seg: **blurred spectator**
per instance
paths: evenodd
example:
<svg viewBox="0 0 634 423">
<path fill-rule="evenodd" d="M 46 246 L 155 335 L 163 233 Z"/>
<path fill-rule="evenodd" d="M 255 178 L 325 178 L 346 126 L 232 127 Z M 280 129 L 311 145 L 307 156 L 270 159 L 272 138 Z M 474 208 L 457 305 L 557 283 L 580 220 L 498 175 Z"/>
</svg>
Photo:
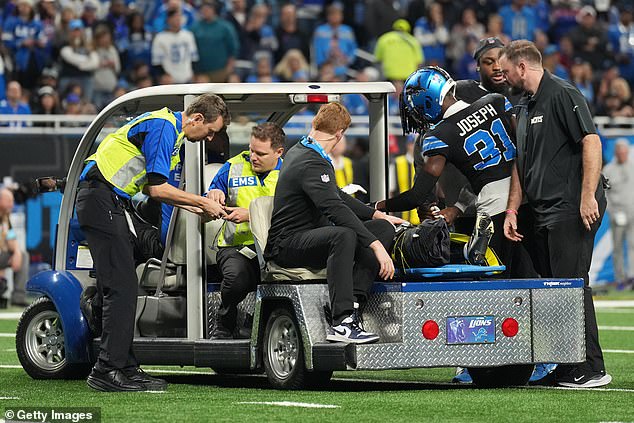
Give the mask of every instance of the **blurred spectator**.
<svg viewBox="0 0 634 423">
<path fill-rule="evenodd" d="M 400 14 L 396 7 L 398 3 L 392 0 L 365 0 L 364 22 L 365 32 L 369 45 L 373 45 L 378 39 L 380 37 L 393 29 L 392 23 L 400 18 Z M 408 27 L 411 28 L 411 27 L 408 22 Z"/>
<path fill-rule="evenodd" d="M 343 9 L 340 3 L 336 2 L 327 7 L 326 14 L 327 22 L 317 27 L 313 35 L 313 45 L 316 65 L 321 68 L 324 63 L 329 62 L 335 67 L 338 75 L 345 73 L 345 69 L 353 63 L 357 46 L 356 38 L 350 26 L 343 24 Z"/>
<path fill-rule="evenodd" d="M 124 0 L 111 0 L 109 12 L 105 18 L 105 22 L 110 29 L 112 40 L 121 54 L 125 53 L 129 47 L 128 42 L 130 29 L 128 25 L 127 12 L 127 7 Z"/>
<path fill-rule="evenodd" d="M 511 4 L 501 7 L 498 13 L 501 17 L 503 22 L 503 32 L 509 35 L 513 40 L 522 39 L 533 41 L 537 27 L 537 17 L 534 8 L 526 4 L 526 0 L 512 0 Z"/>
<path fill-rule="evenodd" d="M 546 47 L 543 52 L 542 63 L 544 68 L 548 70 L 552 74 L 557 76 L 563 79 L 568 80 L 569 76 L 568 72 L 564 66 L 560 63 L 559 51 L 557 46 L 551 44 Z"/>
<path fill-rule="evenodd" d="M 130 72 L 128 76 L 128 82 L 132 85 L 134 89 L 152 85 L 152 79 L 150 67 L 148 64 L 141 62 L 137 62 L 133 68 Z M 144 81 L 149 79 L 149 85 L 145 85 Z"/>
<path fill-rule="evenodd" d="M 472 37 L 467 37 L 467 45 L 463 54 L 455 64 L 454 66 L 456 79 L 463 80 L 480 80 L 480 75 L 477 69 L 477 64 L 473 57 L 473 53 L 477 47 L 479 39 Z"/>
<path fill-rule="evenodd" d="M 621 138 L 616 143 L 614 160 L 606 165 L 603 170 L 604 175 L 610 180 L 611 189 L 606 192 L 608 200 L 608 206 L 613 243 L 613 260 L 615 281 L 621 283 L 634 281 L 634 197 L 631 193 L 632 185 L 634 178 L 634 163 L 629 159 L 630 151 L 629 141 L 625 138 Z M 625 258 L 624 241 L 627 241 L 627 273 L 625 269 Z"/>
<path fill-rule="evenodd" d="M 121 71 L 121 65 L 118 52 L 112 42 L 112 36 L 109 28 L 104 25 L 100 25 L 95 30 L 95 42 L 96 52 L 99 58 L 99 65 L 94 74 L 94 91 L 92 101 L 99 110 L 110 102 L 112 98 L 114 90 L 118 83 L 118 76 Z"/>
<path fill-rule="evenodd" d="M 286 3 L 281 7 L 280 12 L 279 26 L 275 29 L 275 33 L 278 43 L 278 47 L 274 55 L 276 62 L 280 62 L 286 53 L 292 49 L 296 49 L 300 51 L 306 59 L 310 57 L 310 38 L 308 34 L 298 27 L 296 6 L 292 3 Z"/>
<path fill-rule="evenodd" d="M 14 271 L 14 286 L 11 298 L 12 305 L 24 307 L 28 305 L 25 288 L 28 276 L 29 262 L 29 255 L 19 246 L 16 234 L 11 225 L 10 216 L 13 210 L 14 204 L 14 198 L 13 194 L 9 189 L 2 187 L 0 190 L 0 278 L 4 278 L 5 269 L 10 268 Z"/>
<path fill-rule="evenodd" d="M 85 0 L 83 3 L 83 7 L 79 18 L 83 22 L 84 26 L 84 36 L 86 40 L 92 43 L 94 40 L 94 31 L 96 27 L 99 23 L 98 10 L 99 12 L 99 4 L 98 0 Z"/>
<path fill-rule="evenodd" d="M 250 82 L 248 83 L 257 82 L 262 83 L 279 82 L 279 79 L 273 75 L 272 70 L 271 56 L 267 53 L 261 53 L 256 56 L 255 74 L 254 72 L 246 78 L 245 82 Z"/>
<path fill-rule="evenodd" d="M 243 57 L 252 60 L 255 54 L 261 51 L 265 51 L 272 55 L 274 51 L 279 47 L 273 29 L 267 22 L 269 11 L 267 4 L 260 3 L 253 6 L 248 15 L 247 21 L 244 27 L 245 33 L 244 46 L 240 45 Z"/>
<path fill-rule="evenodd" d="M 309 80 L 309 66 L 302 52 L 298 49 L 289 49 L 276 66 L 273 73 L 278 76 L 282 81 L 289 82 L 303 82 Z"/>
<path fill-rule="evenodd" d="M 319 70 L 318 81 L 323 82 L 342 82 L 343 80 L 342 75 L 337 72 L 338 69 L 332 62 L 328 61 L 323 64 Z"/>
<path fill-rule="evenodd" d="M 6 18 L 3 27 L 2 40 L 13 55 L 16 78 L 24 88 L 31 89 L 35 86 L 39 75 L 49 59 L 48 39 L 42 31 L 42 23 L 35 15 L 33 0 L 17 0 L 17 14 Z"/>
<path fill-rule="evenodd" d="M 419 18 L 416 22 L 414 29 L 414 35 L 422 47 L 425 65 L 435 65 L 445 67 L 446 55 L 446 47 L 449 41 L 449 32 L 444 20 L 442 5 L 438 2 L 432 2 L 429 7 L 427 16 Z"/>
<path fill-rule="evenodd" d="M 6 98 L 6 92 L 5 69 L 5 65 L 4 56 L 2 53 L 2 47 L 0 43 L 0 100 L 2 100 Z"/>
<path fill-rule="evenodd" d="M 68 44 L 70 31 L 70 24 L 73 20 L 77 19 L 77 15 L 72 7 L 65 6 L 62 9 L 59 19 L 56 23 L 55 46 L 55 50 L 60 50 L 64 45 Z"/>
<path fill-rule="evenodd" d="M 630 84 L 634 84 L 634 23 L 633 19 L 634 11 L 634 5 L 628 4 L 622 7 L 620 13 L 619 22 L 611 25 L 609 29 L 608 34 L 615 55 L 616 63 L 618 64 L 620 73 Z"/>
<path fill-rule="evenodd" d="M 475 12 L 473 8 L 468 7 L 463 10 L 461 21 L 452 27 L 450 39 L 447 49 L 447 57 L 450 62 L 454 63 L 463 58 L 466 52 L 471 56 L 473 52 L 466 47 L 470 37 L 477 40 L 484 38 L 485 29 L 483 25 L 477 21 Z"/>
<path fill-rule="evenodd" d="M 591 66 L 581 58 L 577 58 L 573 63 L 570 72 L 570 79 L 573 85 L 575 85 L 584 96 L 591 110 L 594 111 L 594 90 L 592 82 L 593 82 L 593 74 Z"/>
<path fill-rule="evenodd" d="M 33 109 L 33 114 L 44 115 L 55 115 L 61 113 L 61 109 L 59 105 L 59 102 L 56 91 L 50 86 L 42 86 L 37 92 L 38 99 Z M 43 121 L 45 122 L 34 122 L 34 126 L 39 127 L 54 127 L 56 123 L 48 121 L 50 122 Z"/>
<path fill-rule="evenodd" d="M 548 32 L 550 25 L 550 0 L 528 0 L 529 7 L 531 7 L 535 14 L 536 22 L 536 29 L 544 33 Z"/>
<path fill-rule="evenodd" d="M 574 48 L 572 42 L 568 36 L 562 36 L 559 41 L 559 60 L 562 65 L 569 72 L 573 62 L 574 58 Z"/>
<path fill-rule="evenodd" d="M 150 30 L 145 25 L 145 21 L 143 15 L 137 12 L 133 12 L 128 17 L 128 22 L 129 32 L 126 52 L 125 50 L 123 68 L 129 73 L 137 63 L 142 63 L 147 64 L 151 63 L 151 56 L 152 34 Z"/>
<path fill-rule="evenodd" d="M 0 114 L 13 115 L 19 115 L 32 114 L 29 105 L 23 101 L 23 96 L 21 84 L 17 81 L 11 81 L 7 83 L 6 94 L 6 100 L 0 100 Z M 6 126 L 15 127 L 26 126 L 25 121 L 0 121 L 0 126 Z"/>
<path fill-rule="evenodd" d="M 193 35 L 189 30 L 181 28 L 181 14 L 180 9 L 170 9 L 167 14 L 167 29 L 157 34 L 154 38 L 152 46 L 152 63 L 155 73 L 160 80 L 165 74 L 169 75 L 174 83 L 187 83 L 192 79 L 193 73 L 193 62 L 197 62 L 199 59 L 197 46 Z M 163 78 L 163 83 L 168 82 Z"/>
<path fill-rule="evenodd" d="M 80 96 L 75 93 L 69 93 L 65 98 L 62 103 L 63 109 L 63 113 L 67 115 L 78 115 L 82 114 L 81 102 Z M 70 120 L 65 122 L 62 122 L 62 126 L 73 127 L 77 127 L 82 126 L 81 123 Z"/>
<path fill-rule="evenodd" d="M 543 54 L 543 53 L 550 43 L 549 44 L 549 39 L 546 33 L 538 29 L 536 29 L 534 33 L 534 41 L 533 41 L 538 50 Z"/>
<path fill-rule="evenodd" d="M 227 76 L 233 72 L 235 61 L 239 51 L 238 37 L 232 25 L 224 19 L 218 16 L 217 12 L 218 6 L 216 2 L 212 0 L 205 0 L 200 8 L 201 18 L 193 24 L 191 30 L 196 41 L 200 57 L 195 67 L 196 73 L 206 75 L 209 82 L 226 82 Z M 214 48 L 209 48 L 209 46 L 214 46 Z"/>
<path fill-rule="evenodd" d="M 501 40 L 505 45 L 510 43 L 511 39 L 508 35 L 504 33 L 503 28 L 503 24 L 502 17 L 498 14 L 493 14 L 488 17 L 487 23 L 487 31 L 484 36 L 484 38 L 497 38 Z"/>
<path fill-rule="evenodd" d="M 346 157 L 346 151 L 347 145 L 345 136 L 343 136 L 339 142 L 335 146 L 330 153 L 335 173 L 335 177 L 336 183 L 339 188 L 342 188 L 353 183 L 354 179 L 353 167 L 352 160 L 348 157 Z"/>
<path fill-rule="evenodd" d="M 550 15 L 551 19 L 551 24 L 549 32 L 549 36 L 552 43 L 558 43 L 562 37 L 569 33 L 571 29 L 577 26 L 577 11 L 579 0 L 561 0 L 553 3 L 553 8 Z"/>
<path fill-rule="evenodd" d="M 577 18 L 579 25 L 570 31 L 569 36 L 572 42 L 574 48 L 575 54 L 591 64 L 594 69 L 603 69 L 611 58 L 611 47 L 608 41 L 607 32 L 601 23 L 596 21 L 596 10 L 591 6 L 585 6 L 577 13 Z"/>
<path fill-rule="evenodd" d="M 358 94 L 348 94 L 343 96 L 342 102 L 351 115 L 368 115 L 368 100 L 364 95 Z M 355 82 L 371 82 L 379 80 L 379 72 L 373 67 L 367 67 L 355 74 Z"/>
<path fill-rule="evenodd" d="M 182 28 L 189 29 L 195 21 L 196 17 L 195 11 L 190 4 L 181 0 L 166 0 L 160 7 L 152 24 L 152 27 L 155 34 L 166 31 L 169 26 L 168 20 L 170 11 L 175 10 L 179 10 L 180 27 Z"/>
<path fill-rule="evenodd" d="M 59 85 L 60 91 L 65 92 L 71 82 L 81 84 L 82 93 L 86 99 L 92 99 L 94 83 L 94 72 L 99 66 L 99 57 L 95 51 L 91 43 L 86 41 L 84 34 L 84 30 L 83 21 L 76 19 L 69 23 L 69 34 L 68 44 L 62 47 L 60 51 L 60 61 L 61 67 Z"/>
<path fill-rule="evenodd" d="M 231 7 L 229 12 L 226 17 L 227 21 L 233 26 L 238 37 L 240 48 L 240 53 L 238 57 L 241 59 L 250 60 L 251 58 L 245 55 L 244 50 L 247 44 L 245 27 L 247 19 L 247 7 L 246 0 L 231 0 Z"/>
<path fill-rule="evenodd" d="M 45 55 L 48 61 L 55 61 L 57 58 L 53 55 L 57 53 L 54 50 L 56 39 L 56 22 L 59 18 L 60 12 L 56 0 L 42 0 L 38 3 L 39 17 L 42 25 L 41 38 L 46 40 Z"/>
<path fill-rule="evenodd" d="M 386 80 L 405 80 L 408 76 L 422 65 L 424 59 L 421 48 L 416 38 L 410 34 L 411 27 L 407 20 L 403 19 L 397 19 L 393 24 L 393 31 L 388 32 L 378 38 L 374 52 L 377 61 L 381 63 L 382 71 Z"/>
<path fill-rule="evenodd" d="M 427 13 L 427 9 L 426 0 L 410 0 L 408 5 L 406 14 L 406 18 L 412 27 L 413 27 L 418 19 L 423 16 Z"/>
</svg>

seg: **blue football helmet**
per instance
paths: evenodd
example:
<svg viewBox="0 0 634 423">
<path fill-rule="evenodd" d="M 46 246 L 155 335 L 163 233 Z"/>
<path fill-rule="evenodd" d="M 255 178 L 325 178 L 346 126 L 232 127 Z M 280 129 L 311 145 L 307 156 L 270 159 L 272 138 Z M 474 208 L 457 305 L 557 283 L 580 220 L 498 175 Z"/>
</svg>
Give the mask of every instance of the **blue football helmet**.
<svg viewBox="0 0 634 423">
<path fill-rule="evenodd" d="M 403 130 L 405 134 L 413 132 L 419 132 L 426 131 L 430 126 L 439 122 L 442 117 L 442 104 L 447 94 L 455 91 L 456 83 L 446 71 L 441 68 L 434 66 L 428 66 L 420 69 L 411 74 L 404 83 L 403 91 L 400 97 L 400 111 Z"/>
</svg>

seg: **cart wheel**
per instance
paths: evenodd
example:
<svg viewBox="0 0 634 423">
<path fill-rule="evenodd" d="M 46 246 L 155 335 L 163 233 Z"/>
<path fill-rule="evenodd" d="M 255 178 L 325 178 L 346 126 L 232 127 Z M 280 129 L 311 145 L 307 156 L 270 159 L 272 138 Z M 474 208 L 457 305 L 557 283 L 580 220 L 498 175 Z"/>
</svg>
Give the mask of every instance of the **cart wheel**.
<svg viewBox="0 0 634 423">
<path fill-rule="evenodd" d="M 64 345 L 64 333 L 60 317 L 52 301 L 46 297 L 41 297 L 27 308 L 22 315 L 17 327 L 16 342 L 16 349 L 19 360 L 26 372 L 34 379 L 64 379 L 83 378 L 87 376 L 91 368 L 89 363 L 70 364 L 66 361 Z"/>
<path fill-rule="evenodd" d="M 264 359 L 264 367 L 269 381 L 273 387 L 280 389 L 300 389 L 306 387 L 313 387 L 327 383 L 332 375 L 332 371 L 317 371 L 309 372 L 305 367 L 301 334 L 294 317 L 286 308 L 278 308 L 272 312 L 268 319 L 264 335 L 263 355 Z"/>
<path fill-rule="evenodd" d="M 523 386 L 527 384 L 534 368 L 534 365 L 510 365 L 506 366 L 481 368 L 467 368 L 471 376 L 475 385 L 481 388 L 494 388 L 514 386 Z"/>
</svg>

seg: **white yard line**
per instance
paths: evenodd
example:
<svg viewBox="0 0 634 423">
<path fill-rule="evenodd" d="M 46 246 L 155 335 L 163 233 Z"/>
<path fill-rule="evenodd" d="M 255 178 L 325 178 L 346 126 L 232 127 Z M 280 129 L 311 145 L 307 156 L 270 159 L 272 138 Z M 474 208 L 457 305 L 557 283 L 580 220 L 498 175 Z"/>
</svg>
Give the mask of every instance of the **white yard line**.
<svg viewBox="0 0 634 423">
<path fill-rule="evenodd" d="M 599 313 L 614 314 L 634 314 L 634 309 L 626 309 L 614 308 L 612 309 L 608 308 L 604 308 L 602 309 L 597 309 L 598 314 Z"/>
<path fill-rule="evenodd" d="M 630 307 L 634 307 L 634 300 L 596 300 L 594 302 L 595 308 L 609 308 Z"/>
<path fill-rule="evenodd" d="M 634 331 L 634 326 L 598 326 L 599 331 L 600 330 L 615 331 Z"/>
<path fill-rule="evenodd" d="M 280 401 L 264 401 L 260 402 L 252 401 L 244 401 L 242 402 L 237 402 L 233 403 L 241 405 L 243 404 L 256 405 L 266 405 L 286 407 L 314 408 L 323 408 L 332 409 L 341 408 L 337 405 L 327 404 L 305 403 L 300 402 Z"/>
<path fill-rule="evenodd" d="M 22 369 L 22 366 L 20 365 L 0 365 L 0 369 Z"/>
<path fill-rule="evenodd" d="M 4 349 L 3 352 L 16 352 L 16 349 L 15 348 L 12 348 L 8 349 Z"/>
<path fill-rule="evenodd" d="M 16 336 L 15 333 L 0 333 L 0 338 L 4 337 L 7 338 L 12 338 Z"/>
<path fill-rule="evenodd" d="M 145 370 L 151 373 L 155 373 L 176 374 L 181 374 L 202 375 L 213 375 L 216 373 L 200 371 L 178 370 L 164 369 L 148 367 L 144 367 L 144 371 Z"/>
<path fill-rule="evenodd" d="M 619 353 L 630 354 L 634 354 L 634 350 L 627 350 L 609 349 L 602 349 L 603 352 L 612 353 Z"/>
<path fill-rule="evenodd" d="M 3 312 L 1 313 L 0 314 L 0 320 L 17 320 L 21 317 L 22 313 L 20 312 Z"/>
<path fill-rule="evenodd" d="M 21 398 L 17 397 L 6 397 L 0 396 L 0 400 L 18 400 Z"/>
</svg>

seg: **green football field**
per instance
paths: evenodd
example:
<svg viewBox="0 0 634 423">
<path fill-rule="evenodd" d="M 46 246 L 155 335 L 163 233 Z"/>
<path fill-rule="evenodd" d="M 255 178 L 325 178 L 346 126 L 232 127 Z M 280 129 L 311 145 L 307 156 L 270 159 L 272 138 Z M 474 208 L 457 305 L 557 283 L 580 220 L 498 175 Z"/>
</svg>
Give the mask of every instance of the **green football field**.
<svg viewBox="0 0 634 423">
<path fill-rule="evenodd" d="M 22 370 L 15 352 L 15 330 L 18 320 L 0 317 L 0 423 L 6 407 L 100 407 L 103 422 L 213 422 L 220 421 L 243 422 L 259 421 L 292 422 L 300 421 L 375 422 L 417 422 L 422 421 L 457 422 L 634 422 L 634 307 L 601 308 L 597 312 L 602 346 L 608 371 L 613 377 L 613 382 L 605 388 L 580 390 L 532 387 L 488 390 L 450 384 L 454 370 L 449 368 L 374 372 L 337 372 L 327 391 L 281 391 L 270 389 L 264 376 L 220 376 L 207 369 L 171 367 L 147 367 L 151 374 L 163 376 L 170 382 L 169 391 L 162 393 L 100 393 L 90 390 L 83 381 L 35 381 Z"/>
</svg>

